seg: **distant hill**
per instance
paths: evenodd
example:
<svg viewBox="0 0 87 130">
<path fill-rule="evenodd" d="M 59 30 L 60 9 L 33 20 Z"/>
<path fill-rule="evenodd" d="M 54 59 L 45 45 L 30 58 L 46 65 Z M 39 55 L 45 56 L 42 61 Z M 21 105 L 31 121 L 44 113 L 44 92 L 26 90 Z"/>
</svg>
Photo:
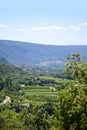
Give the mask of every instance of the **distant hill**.
<svg viewBox="0 0 87 130">
<path fill-rule="evenodd" d="M 87 62 L 87 46 L 85 45 L 79 45 L 65 46 L 49 45 L 36 44 L 32 43 L 22 42 L 6 40 L 0 40 L 0 59 L 5 59 L 9 61 L 11 63 L 17 65 L 38 65 L 42 66 L 53 65 L 51 66 L 55 65 L 59 66 L 63 65 L 65 61 L 67 56 L 69 56 L 72 52 L 79 53 L 80 53 L 82 57 L 86 59 Z"/>
</svg>

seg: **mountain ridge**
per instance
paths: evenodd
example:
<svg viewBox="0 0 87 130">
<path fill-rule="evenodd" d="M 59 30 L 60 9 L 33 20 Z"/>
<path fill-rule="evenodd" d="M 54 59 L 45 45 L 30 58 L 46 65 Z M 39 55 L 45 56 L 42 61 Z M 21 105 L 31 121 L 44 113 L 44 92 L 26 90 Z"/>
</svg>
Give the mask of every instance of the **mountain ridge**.
<svg viewBox="0 0 87 130">
<path fill-rule="evenodd" d="M 9 40 L 0 40 L 0 58 L 3 58 L 7 60 L 13 64 L 18 65 L 43 65 L 43 63 L 47 63 L 47 65 L 52 64 L 58 64 L 59 66 L 64 64 L 65 60 L 66 62 L 66 57 L 70 55 L 72 52 L 79 53 L 80 53 L 82 57 L 84 57 L 86 60 L 87 62 L 87 45 L 63 45 L 65 46 L 59 45 L 51 45 L 39 44 L 28 42 L 15 41 Z M 46 67 L 46 64 L 45 65 Z"/>
</svg>

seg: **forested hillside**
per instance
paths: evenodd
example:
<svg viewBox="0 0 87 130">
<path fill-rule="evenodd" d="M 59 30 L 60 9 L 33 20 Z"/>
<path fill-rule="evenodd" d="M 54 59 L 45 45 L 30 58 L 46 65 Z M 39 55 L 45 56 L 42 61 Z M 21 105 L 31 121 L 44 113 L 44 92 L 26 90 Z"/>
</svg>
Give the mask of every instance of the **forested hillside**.
<svg viewBox="0 0 87 130">
<path fill-rule="evenodd" d="M 77 45 L 79 46 L 59 46 L 49 45 L 45 45 L 30 43 L 14 41 L 4 40 L 0 40 L 0 58 L 4 58 L 6 59 L 13 64 L 18 65 L 32 65 L 49 66 L 54 66 L 54 65 L 59 67 L 63 65 L 66 59 L 66 56 L 71 54 L 73 52 L 80 53 L 83 58 L 85 57 L 87 62 L 87 46 Z"/>
<path fill-rule="evenodd" d="M 81 60 L 80 55 L 78 54 L 74 54 L 74 52 L 71 56 L 67 57 L 66 67 L 65 68 L 65 72 L 62 70 L 57 70 L 53 68 L 52 67 L 52 72 L 51 70 L 46 68 L 42 70 L 43 69 L 36 70 L 38 71 L 34 71 L 31 69 L 26 71 L 21 68 L 16 67 L 8 62 L 7 60 L 3 59 L 0 62 L 0 130 L 86 130 L 87 128 L 87 63 Z"/>
</svg>

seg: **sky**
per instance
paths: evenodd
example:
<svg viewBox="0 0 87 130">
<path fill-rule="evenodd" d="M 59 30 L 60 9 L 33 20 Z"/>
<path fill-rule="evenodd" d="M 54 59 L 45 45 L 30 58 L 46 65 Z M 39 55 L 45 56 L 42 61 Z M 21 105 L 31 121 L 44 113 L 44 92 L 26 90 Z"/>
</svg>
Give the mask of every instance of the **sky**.
<svg viewBox="0 0 87 130">
<path fill-rule="evenodd" d="M 87 45 L 87 0 L 0 0 L 0 39 L 7 40 L 12 40 L 30 42 L 43 44 L 58 45 Z"/>
</svg>

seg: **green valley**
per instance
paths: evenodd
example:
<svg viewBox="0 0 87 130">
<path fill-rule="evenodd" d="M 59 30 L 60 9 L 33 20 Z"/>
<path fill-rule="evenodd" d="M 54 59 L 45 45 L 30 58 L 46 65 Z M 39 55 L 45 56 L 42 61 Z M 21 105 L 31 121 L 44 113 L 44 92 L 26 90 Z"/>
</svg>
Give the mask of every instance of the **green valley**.
<svg viewBox="0 0 87 130">
<path fill-rule="evenodd" d="M 0 130 L 86 130 L 87 128 L 87 63 L 83 61 L 80 57 L 80 55 L 76 53 L 72 53 L 72 55 L 68 57 L 67 56 L 67 61 L 65 66 L 65 70 L 64 68 L 57 68 L 49 66 L 50 67 L 33 66 L 27 67 L 14 65 L 7 60 L 3 58 L 0 61 Z"/>
</svg>

